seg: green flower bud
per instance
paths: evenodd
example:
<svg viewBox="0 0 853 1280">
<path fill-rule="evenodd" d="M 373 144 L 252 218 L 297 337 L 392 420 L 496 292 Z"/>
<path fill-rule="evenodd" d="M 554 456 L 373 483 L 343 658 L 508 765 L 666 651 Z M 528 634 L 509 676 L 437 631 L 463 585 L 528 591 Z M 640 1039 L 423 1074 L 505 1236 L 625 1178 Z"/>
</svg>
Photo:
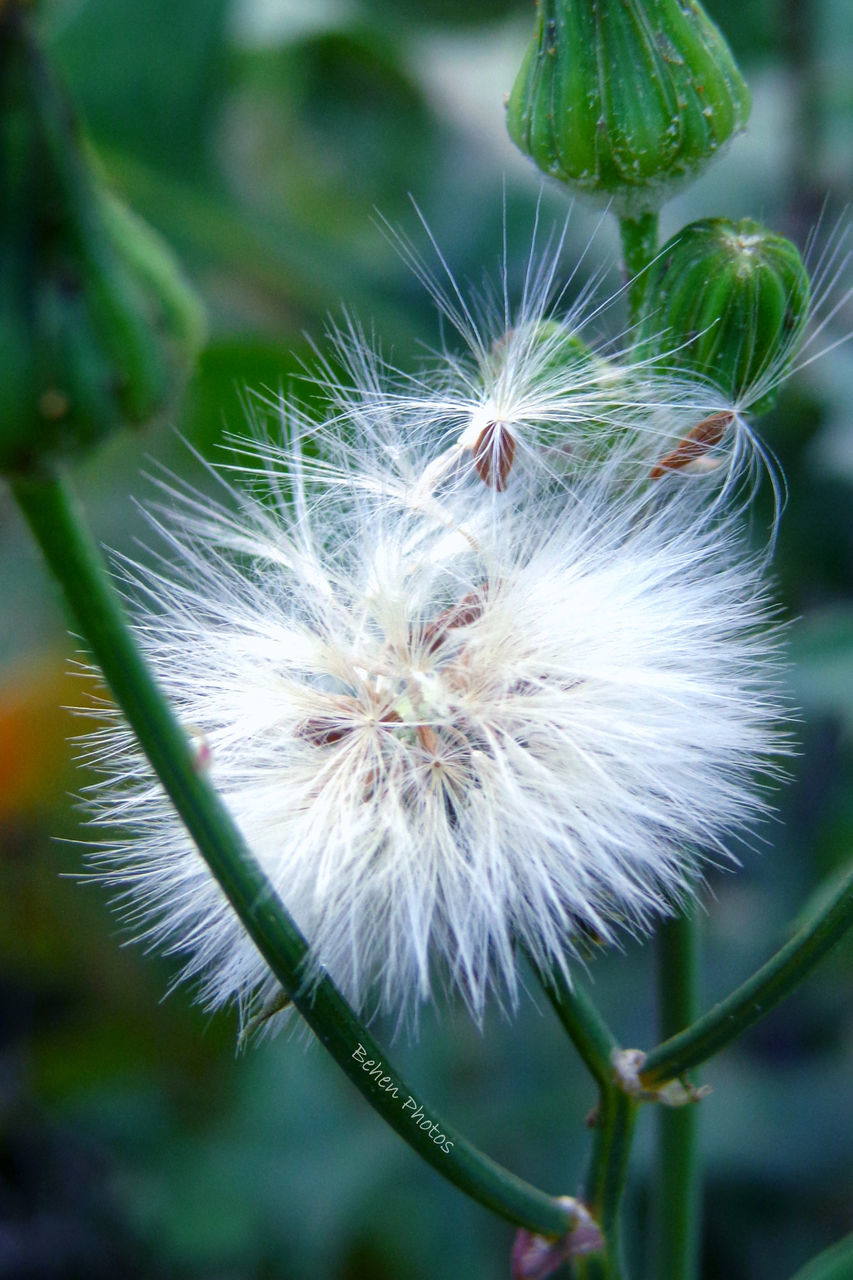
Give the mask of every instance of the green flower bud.
<svg viewBox="0 0 853 1280">
<path fill-rule="evenodd" d="M 706 219 L 689 225 L 671 239 L 650 268 L 637 342 L 639 358 L 657 358 L 665 369 L 696 374 L 716 385 L 731 406 L 763 413 L 772 404 L 777 388 L 789 370 L 804 333 L 809 314 L 810 288 L 807 271 L 794 244 L 749 219 L 734 223 L 724 219 Z"/>
<path fill-rule="evenodd" d="M 746 123 L 750 107 L 750 95 L 723 37 L 696 0 L 538 0 L 537 27 L 508 100 L 508 130 L 514 142 L 546 173 L 605 203 L 612 202 L 618 215 L 635 217 L 643 211 L 658 209 L 678 182 L 693 178 Z"/>
<path fill-rule="evenodd" d="M 202 309 L 167 247 L 158 236 L 105 189 L 83 148 L 70 107 L 34 37 L 23 7 L 13 1 L 0 9 L 0 363 L 0 472 L 22 474 L 49 457 L 70 456 L 98 442 L 125 423 L 144 424 L 166 411 L 180 391 L 203 339 Z"/>
</svg>

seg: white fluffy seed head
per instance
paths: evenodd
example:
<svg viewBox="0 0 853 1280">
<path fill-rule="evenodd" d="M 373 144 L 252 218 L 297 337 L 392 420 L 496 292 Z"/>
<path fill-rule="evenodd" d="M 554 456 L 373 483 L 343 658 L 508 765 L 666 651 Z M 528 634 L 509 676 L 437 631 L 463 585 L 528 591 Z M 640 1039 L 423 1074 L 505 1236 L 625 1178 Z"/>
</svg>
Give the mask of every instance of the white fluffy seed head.
<svg viewBox="0 0 853 1280">
<path fill-rule="evenodd" d="M 727 836 L 748 826 L 764 807 L 760 783 L 781 748 L 775 650 L 759 568 L 745 554 L 734 522 L 712 504 L 703 512 L 679 475 L 650 482 L 630 431 L 596 464 L 561 473 L 519 456 L 503 486 L 486 484 L 474 465 L 424 479 L 444 443 L 429 427 L 404 442 L 359 402 L 324 434 L 321 462 L 304 460 L 299 423 L 284 424 L 289 443 L 245 445 L 242 469 L 264 494 L 225 492 L 222 505 L 176 490 L 158 527 L 170 544 L 171 570 L 135 567 L 139 641 L 187 731 L 199 740 L 212 777 L 264 871 L 309 941 L 316 971 L 326 970 L 358 1009 L 406 1016 L 441 983 L 457 989 L 478 1017 L 491 986 L 511 1005 L 518 995 L 517 952 L 564 969 L 584 937 L 613 941 L 622 929 L 645 931 L 695 884 L 705 859 L 725 860 Z M 144 937 L 178 955 L 210 1007 L 236 1000 L 249 1013 L 272 995 L 275 983 L 185 833 L 123 722 L 117 720 L 88 739 L 88 758 L 105 776 L 90 792 L 96 822 L 128 832 L 96 853 L 97 868 Z"/>
<path fill-rule="evenodd" d="M 321 374 L 331 405 L 322 429 L 275 401 L 272 421 L 239 442 L 219 502 L 166 484 L 165 513 L 151 519 L 169 548 L 155 565 L 128 565 L 140 643 L 253 852 L 310 944 L 314 972 L 327 971 L 359 1010 L 407 1017 L 441 985 L 458 991 L 478 1018 L 491 988 L 510 1007 L 518 996 L 518 951 L 564 971 L 590 938 L 610 944 L 625 930 L 642 932 L 692 892 L 709 860 L 720 863 L 766 809 L 766 788 L 786 747 L 775 628 L 764 582 L 765 559 L 746 552 L 734 496 L 761 454 L 739 406 L 722 403 L 714 389 L 630 361 L 629 342 L 597 350 L 586 338 L 591 295 L 563 314 L 554 296 L 558 254 L 530 260 L 520 308 L 510 309 L 505 275 L 496 295 L 469 303 L 439 257 L 441 279 L 400 243 L 463 345 L 461 354 L 444 347 L 417 375 L 395 370 L 349 321 L 333 334 L 337 358 Z M 276 985 L 184 831 L 118 715 L 86 741 L 85 754 L 104 777 L 89 792 L 94 823 L 126 831 L 95 853 L 95 875 L 115 886 L 122 908 L 141 936 L 175 954 L 209 1007 L 236 1001 L 249 1017 L 275 995 Z M 835 285 L 839 268 L 835 249 L 823 269 Z"/>
</svg>

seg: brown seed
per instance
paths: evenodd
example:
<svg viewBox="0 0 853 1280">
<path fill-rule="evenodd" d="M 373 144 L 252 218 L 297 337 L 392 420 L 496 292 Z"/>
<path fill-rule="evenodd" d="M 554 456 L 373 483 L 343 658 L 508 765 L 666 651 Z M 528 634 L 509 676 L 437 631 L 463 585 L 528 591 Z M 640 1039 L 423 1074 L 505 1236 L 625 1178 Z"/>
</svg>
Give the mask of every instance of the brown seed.
<svg viewBox="0 0 853 1280">
<path fill-rule="evenodd" d="M 356 726 L 341 724 L 340 719 L 332 716 L 327 717 L 319 716 L 305 722 L 298 731 L 299 735 L 307 739 L 314 745 L 322 747 L 335 744 L 341 741 L 354 731 Z M 379 725 L 393 725 L 403 723 L 400 715 L 392 709 L 383 712 L 378 719 Z"/>
<path fill-rule="evenodd" d="M 303 723 L 297 731 L 298 735 L 306 739 L 314 746 L 323 747 L 335 744 L 341 741 L 353 731 L 351 726 L 342 725 L 339 720 L 331 717 L 315 717 Z"/>
<path fill-rule="evenodd" d="M 513 464 L 515 452 L 515 442 L 509 431 L 504 427 L 496 423 L 489 423 L 480 434 L 473 448 L 473 460 L 477 473 L 486 484 L 501 493 L 505 490 L 508 476 Z"/>
<path fill-rule="evenodd" d="M 433 622 L 426 624 L 423 630 L 423 636 L 430 652 L 434 651 L 443 641 L 448 630 L 472 624 L 483 615 L 484 601 L 480 592 L 475 590 L 468 593 L 455 605 L 443 611 Z"/>
<path fill-rule="evenodd" d="M 727 411 L 723 411 L 709 416 L 696 425 L 667 457 L 655 465 L 650 472 L 650 478 L 655 479 L 659 478 L 667 472 L 681 469 L 700 458 L 721 441 L 726 430 L 734 420 L 734 413 Z"/>
<path fill-rule="evenodd" d="M 421 746 L 429 753 L 434 754 L 438 745 L 438 739 L 433 729 L 427 725 L 419 725 L 416 729 L 416 735 Z"/>
</svg>

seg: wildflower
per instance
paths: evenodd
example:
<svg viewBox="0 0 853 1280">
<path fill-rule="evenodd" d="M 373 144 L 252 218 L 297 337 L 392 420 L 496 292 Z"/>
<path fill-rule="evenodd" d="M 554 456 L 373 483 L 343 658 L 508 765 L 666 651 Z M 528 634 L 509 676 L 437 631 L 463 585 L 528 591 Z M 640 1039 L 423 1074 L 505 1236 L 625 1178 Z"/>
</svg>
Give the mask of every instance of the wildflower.
<svg viewBox="0 0 853 1280">
<path fill-rule="evenodd" d="M 262 867 L 310 943 L 315 972 L 327 971 L 357 1008 L 407 1015 L 441 983 L 458 989 L 477 1018 L 491 986 L 511 1005 L 518 995 L 517 950 L 563 970 L 590 934 L 609 944 L 624 930 L 645 931 L 694 887 L 704 859 L 725 860 L 727 836 L 765 808 L 755 778 L 780 746 L 773 652 L 760 570 L 743 552 L 734 519 L 697 515 L 694 496 L 668 478 L 654 486 L 637 465 L 633 433 L 626 432 L 599 463 L 554 476 L 521 453 L 503 484 L 486 485 L 477 466 L 424 481 L 442 445 L 429 425 L 406 440 L 361 398 L 342 405 L 319 439 L 318 460 L 303 458 L 303 423 L 282 405 L 285 445 L 258 440 L 242 446 L 243 493 L 224 485 L 222 506 L 189 491 L 175 492 L 157 526 L 169 544 L 173 567 L 128 567 L 141 598 L 138 639 L 188 731 L 204 743 L 206 766 Z M 124 911 L 146 940 L 178 955 L 209 1007 L 236 1000 L 248 1016 L 274 996 L 275 983 L 189 840 L 126 727 L 118 720 L 89 738 L 88 756 L 106 777 L 90 791 L 96 821 L 128 832 L 96 853 L 98 875 L 116 887 Z"/>
</svg>

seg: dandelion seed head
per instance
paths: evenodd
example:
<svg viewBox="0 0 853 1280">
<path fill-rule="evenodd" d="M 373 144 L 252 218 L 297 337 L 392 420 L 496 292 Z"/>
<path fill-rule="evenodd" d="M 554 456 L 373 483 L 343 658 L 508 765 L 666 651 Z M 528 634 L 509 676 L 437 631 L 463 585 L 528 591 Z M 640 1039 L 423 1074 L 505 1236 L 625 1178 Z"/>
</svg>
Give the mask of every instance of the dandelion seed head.
<svg viewBox="0 0 853 1280">
<path fill-rule="evenodd" d="M 144 652 L 252 852 L 310 945 L 311 979 L 327 972 L 359 1012 L 413 1020 L 420 1005 L 446 989 L 481 1019 L 489 994 L 511 1009 L 519 998 L 518 954 L 570 977 L 575 960 L 630 933 L 643 934 L 694 894 L 708 865 L 725 863 L 768 811 L 768 792 L 789 745 L 779 675 L 781 639 L 767 585 L 767 556 L 748 551 L 741 517 L 765 465 L 781 505 L 781 482 L 745 415 L 780 380 L 788 352 L 733 404 L 711 383 L 636 356 L 631 332 L 597 344 L 589 331 L 608 304 L 595 301 L 596 280 L 566 307 L 559 233 L 541 250 L 534 237 L 519 305 L 512 306 L 505 266 L 497 289 L 471 296 L 455 281 L 433 240 L 437 271 L 392 233 L 440 309 L 446 337 L 415 372 L 398 368 L 351 316 L 335 327 L 318 375 L 330 406 L 322 424 L 311 421 L 286 395 L 254 401 L 249 436 L 231 439 L 232 460 L 218 471 L 219 501 L 167 480 L 150 522 L 165 545 L 158 559 L 123 564 Z M 94 867 L 141 938 L 175 955 L 209 1008 L 237 1002 L 246 1024 L 274 1005 L 277 986 L 182 827 L 119 716 L 86 739 L 84 752 L 102 776 L 89 791 L 93 822 L 126 835 L 104 837 Z M 838 241 L 823 257 L 817 280 L 835 290 L 842 265 Z M 819 310 L 818 334 L 839 309 Z"/>
<path fill-rule="evenodd" d="M 359 1010 L 408 1018 L 443 985 L 459 993 L 478 1019 L 492 990 L 510 1008 L 518 999 L 517 951 L 565 971 L 590 935 L 612 944 L 626 931 L 643 932 L 692 890 L 706 862 L 727 860 L 727 839 L 766 808 L 761 786 L 783 745 L 772 630 L 759 567 L 744 552 L 734 518 L 698 515 L 683 491 L 644 479 L 628 434 L 605 463 L 559 478 L 521 462 L 500 486 L 484 484 L 474 468 L 425 488 L 421 482 L 442 444 L 435 431 L 392 446 L 384 427 L 359 436 L 327 425 L 321 458 L 304 457 L 299 418 L 291 414 L 282 443 L 243 444 L 240 492 L 224 485 L 222 503 L 173 487 L 155 524 L 167 543 L 168 565 L 126 565 L 137 601 L 139 641 L 187 731 L 204 744 L 206 768 L 263 869 L 310 944 L 314 973 L 327 972 Z M 275 984 L 171 809 L 124 724 L 117 719 L 87 739 L 87 758 L 105 776 L 89 792 L 95 822 L 127 831 L 96 853 L 96 874 L 114 886 L 122 909 L 144 939 L 175 954 L 211 1008 L 236 1001 L 248 1016 L 273 996 Z"/>
</svg>

